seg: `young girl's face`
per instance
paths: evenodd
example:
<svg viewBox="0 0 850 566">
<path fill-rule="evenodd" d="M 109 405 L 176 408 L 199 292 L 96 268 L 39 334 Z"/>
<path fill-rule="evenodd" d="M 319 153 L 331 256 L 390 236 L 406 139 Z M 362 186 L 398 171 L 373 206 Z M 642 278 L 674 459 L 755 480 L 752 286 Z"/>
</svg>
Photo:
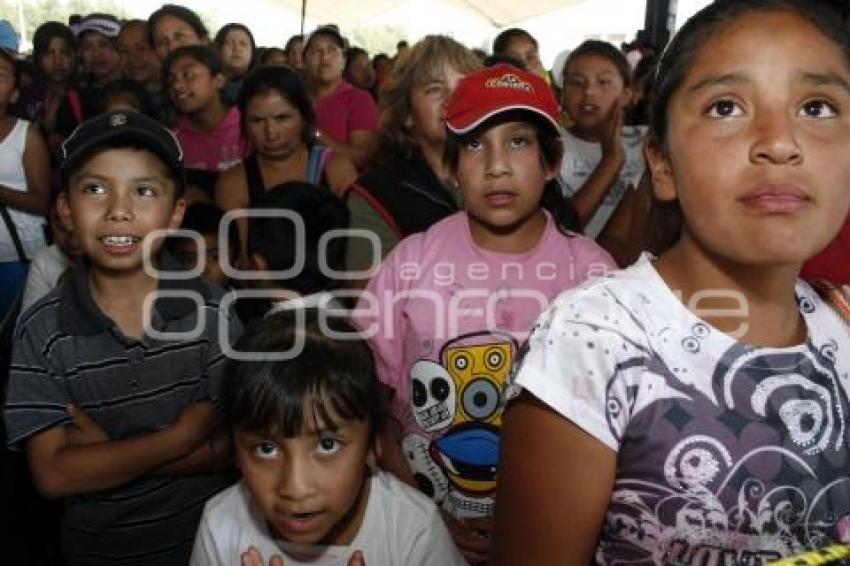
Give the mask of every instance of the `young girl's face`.
<svg viewBox="0 0 850 566">
<path fill-rule="evenodd" d="M 801 16 L 789 10 L 748 12 L 712 35 L 699 49 L 681 86 L 674 92 L 667 107 L 668 119 L 666 149 L 648 148 L 647 154 L 657 197 L 666 200 L 678 199 L 685 219 L 681 243 L 690 242 L 707 254 L 741 266 L 799 264 L 823 248 L 837 232 L 850 206 L 850 93 L 850 68 L 843 51 Z"/>
<path fill-rule="evenodd" d="M 292 156 L 302 145 L 301 133 L 304 126 L 304 120 L 298 109 L 285 98 L 276 89 L 260 92 L 251 98 L 246 105 L 244 118 L 246 127 L 246 132 L 254 148 L 266 158 L 278 160 L 285 160 Z"/>
<path fill-rule="evenodd" d="M 371 454 L 369 425 L 366 421 L 341 419 L 332 414 L 338 428 L 332 430 L 305 408 L 306 418 L 299 436 L 288 438 L 258 434 L 238 430 L 234 433 L 237 461 L 253 500 L 265 518 L 273 534 L 283 540 L 298 544 L 344 545 L 350 543 L 359 530 L 368 500 L 366 473 Z"/>
<path fill-rule="evenodd" d="M 41 68 L 48 81 L 59 84 L 68 82 L 74 71 L 75 55 L 73 47 L 63 37 L 53 37 L 50 41 L 46 52 L 42 57 L 40 61 Z"/>
<path fill-rule="evenodd" d="M 214 75 L 208 67 L 190 56 L 181 56 L 174 60 L 168 70 L 169 84 L 169 94 L 174 105 L 181 114 L 191 114 L 203 110 L 216 100 L 224 83 L 222 75 Z"/>
<path fill-rule="evenodd" d="M 471 223 L 491 232 L 502 232 L 518 227 L 533 218 L 539 211 L 541 198 L 546 182 L 553 178 L 556 168 L 549 169 L 543 162 L 537 131 L 533 125 L 524 121 L 501 121 L 474 135 L 461 145 L 456 176 Z"/>
<path fill-rule="evenodd" d="M 446 106 L 459 81 L 465 76 L 451 65 L 445 64 L 442 73 L 428 81 L 414 84 L 410 92 L 411 114 L 410 119 L 412 132 L 420 143 L 442 148 L 446 140 L 447 132 L 445 124 Z"/>
<path fill-rule="evenodd" d="M 615 107 L 625 105 L 630 97 L 630 92 L 626 88 L 617 66 L 608 58 L 600 55 L 589 54 L 576 57 L 564 71 L 564 88 L 562 98 L 563 106 L 580 131 L 593 135 L 600 135 Z"/>
<path fill-rule="evenodd" d="M 226 34 L 221 49 L 222 63 L 229 72 L 237 76 L 244 74 L 250 65 L 253 53 L 253 45 L 249 36 L 245 31 L 238 29 L 233 29 Z"/>
</svg>

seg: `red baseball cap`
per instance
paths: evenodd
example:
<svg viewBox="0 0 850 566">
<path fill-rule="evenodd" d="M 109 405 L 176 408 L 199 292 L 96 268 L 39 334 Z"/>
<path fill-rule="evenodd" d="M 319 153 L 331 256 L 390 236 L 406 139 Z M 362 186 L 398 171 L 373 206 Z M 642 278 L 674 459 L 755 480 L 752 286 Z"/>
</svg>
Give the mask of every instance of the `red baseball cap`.
<svg viewBox="0 0 850 566">
<path fill-rule="evenodd" d="M 501 113 L 516 110 L 525 110 L 538 114 L 551 124 L 555 131 L 559 132 L 558 116 L 559 108 L 550 86 L 538 75 L 520 69 L 511 65 L 504 63 L 480 70 L 468 75 L 459 82 L 449 102 L 446 114 L 446 123 L 449 130 L 456 134 L 464 134 L 477 127 L 485 121 Z"/>
</svg>

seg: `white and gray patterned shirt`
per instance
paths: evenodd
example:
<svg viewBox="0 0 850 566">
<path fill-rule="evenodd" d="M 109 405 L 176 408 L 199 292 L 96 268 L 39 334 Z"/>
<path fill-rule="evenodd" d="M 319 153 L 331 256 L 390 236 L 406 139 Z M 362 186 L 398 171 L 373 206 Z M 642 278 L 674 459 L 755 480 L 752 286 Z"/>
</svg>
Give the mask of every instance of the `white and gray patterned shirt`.
<svg viewBox="0 0 850 566">
<path fill-rule="evenodd" d="M 850 514 L 850 432 L 848 390 L 850 363 L 848 328 L 805 282 L 797 283 L 797 301 L 809 331 L 805 344 L 784 348 L 753 347 L 715 329 L 690 312 L 660 278 L 645 255 L 636 265 L 562 294 L 539 319 L 515 382 L 618 453 L 616 480 L 595 556 L 598 564 L 755 564 L 838 541 L 838 523 Z"/>
</svg>

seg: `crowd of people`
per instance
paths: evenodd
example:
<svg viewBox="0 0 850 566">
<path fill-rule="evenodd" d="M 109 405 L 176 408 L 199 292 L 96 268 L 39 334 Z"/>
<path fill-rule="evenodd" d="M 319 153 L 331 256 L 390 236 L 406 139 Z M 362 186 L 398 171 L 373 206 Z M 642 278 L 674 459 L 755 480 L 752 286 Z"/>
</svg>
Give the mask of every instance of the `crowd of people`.
<svg viewBox="0 0 850 566">
<path fill-rule="evenodd" d="M 352 46 L 333 24 L 288 39 L 283 47 L 258 47 L 248 26 L 229 22 L 212 37 L 199 16 L 186 7 L 167 3 L 144 20 L 123 21 L 102 12 L 36 29 L 31 55 L 20 54 L 7 22 L 0 22 L 0 364 L 3 375 L 3 497 L 12 563 L 84 565 L 479 564 L 755 564 L 850 541 L 850 160 L 850 39 L 843 14 L 828 0 L 717 0 L 691 18 L 662 52 L 643 40 L 620 46 L 589 39 L 570 51 L 561 69 L 545 70 L 536 38 L 518 27 L 500 32 L 486 54 L 443 35 L 429 35 L 389 56 Z"/>
</svg>

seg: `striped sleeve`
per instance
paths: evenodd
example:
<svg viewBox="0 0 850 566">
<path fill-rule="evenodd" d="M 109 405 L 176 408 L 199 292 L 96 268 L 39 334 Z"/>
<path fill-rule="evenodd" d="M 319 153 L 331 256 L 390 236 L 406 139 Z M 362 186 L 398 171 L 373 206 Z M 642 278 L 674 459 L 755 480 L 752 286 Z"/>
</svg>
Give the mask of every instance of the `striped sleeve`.
<svg viewBox="0 0 850 566">
<path fill-rule="evenodd" d="M 72 400 L 60 374 L 51 365 L 44 346 L 44 340 L 34 335 L 24 327 L 17 330 L 12 356 L 4 415 L 7 434 L 7 444 L 11 449 L 22 450 L 30 437 L 44 430 L 71 422 L 65 408 Z"/>
</svg>

